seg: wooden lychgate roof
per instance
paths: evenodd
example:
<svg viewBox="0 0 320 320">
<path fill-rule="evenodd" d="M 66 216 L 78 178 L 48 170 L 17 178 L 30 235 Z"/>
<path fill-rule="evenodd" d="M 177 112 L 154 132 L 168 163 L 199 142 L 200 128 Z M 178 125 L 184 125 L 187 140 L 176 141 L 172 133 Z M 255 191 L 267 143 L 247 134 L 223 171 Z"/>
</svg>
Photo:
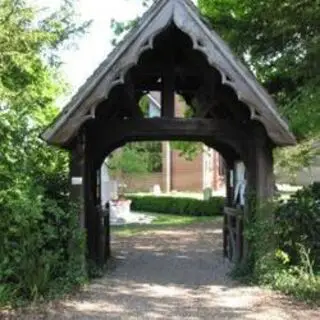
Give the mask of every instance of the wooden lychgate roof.
<svg viewBox="0 0 320 320">
<path fill-rule="evenodd" d="M 251 115 L 251 119 L 260 121 L 265 127 L 269 137 L 277 145 L 290 145 L 295 143 L 295 139 L 287 124 L 280 116 L 273 100 L 251 73 L 233 54 L 226 43 L 221 39 L 217 33 L 210 28 L 201 16 L 198 10 L 190 0 L 157 0 L 142 17 L 137 25 L 100 65 L 73 97 L 53 123 L 46 129 L 41 137 L 49 143 L 66 147 L 77 134 L 81 125 L 89 119 L 94 118 L 97 105 L 102 101 L 107 99 L 112 88 L 124 82 L 127 71 L 137 63 L 142 53 L 147 50 L 152 49 L 155 37 L 172 24 L 189 36 L 192 41 L 194 49 L 203 53 L 211 66 L 220 72 L 223 84 L 231 87 L 237 95 L 238 99 L 249 107 Z"/>
</svg>

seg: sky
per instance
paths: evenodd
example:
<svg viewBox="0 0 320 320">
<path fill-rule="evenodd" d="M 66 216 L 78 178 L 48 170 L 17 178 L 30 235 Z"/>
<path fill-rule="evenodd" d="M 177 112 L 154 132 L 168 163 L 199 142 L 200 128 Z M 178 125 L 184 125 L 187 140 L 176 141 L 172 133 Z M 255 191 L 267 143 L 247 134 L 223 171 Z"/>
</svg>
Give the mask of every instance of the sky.
<svg viewBox="0 0 320 320">
<path fill-rule="evenodd" d="M 77 48 L 65 50 L 61 52 L 63 64 L 62 70 L 67 81 L 71 86 L 69 96 L 62 99 L 61 103 L 66 102 L 69 98 L 85 81 L 105 58 L 112 49 L 111 41 L 114 37 L 111 28 L 111 20 L 114 19 L 118 21 L 126 21 L 134 18 L 143 13 L 147 9 L 142 6 L 142 0 L 76 0 L 76 9 L 79 14 L 79 21 L 83 21 L 92 20 L 92 24 L 85 34 L 76 41 Z M 54 9 L 58 7 L 61 0 L 28 0 L 37 6 Z"/>
<path fill-rule="evenodd" d="M 62 71 L 67 81 L 71 86 L 69 95 L 60 101 L 63 103 L 79 88 L 105 58 L 112 49 L 111 41 L 114 37 L 111 28 L 111 20 L 114 19 L 118 21 L 126 21 L 134 18 L 144 12 L 145 8 L 143 8 L 141 0 L 79 0 L 75 3 L 79 21 L 84 21 L 93 20 L 86 33 L 76 40 L 76 44 L 75 48 L 69 48 L 60 53 L 63 62 Z M 61 0 L 30 0 L 32 3 L 41 8 L 47 8 L 49 11 L 58 8 Z"/>
<path fill-rule="evenodd" d="M 96 68 L 106 57 L 112 49 L 111 42 L 113 35 L 110 25 L 112 19 L 119 21 L 124 21 L 132 19 L 139 15 L 145 10 L 142 6 L 140 0 L 78 0 L 77 8 L 80 14 L 80 19 L 84 21 L 88 20 L 92 20 L 92 24 L 86 34 L 81 37 L 77 42 L 77 49 L 62 52 L 62 59 L 64 63 L 63 70 L 66 76 L 67 80 L 71 85 L 74 92 L 86 79 L 87 79 Z"/>
</svg>

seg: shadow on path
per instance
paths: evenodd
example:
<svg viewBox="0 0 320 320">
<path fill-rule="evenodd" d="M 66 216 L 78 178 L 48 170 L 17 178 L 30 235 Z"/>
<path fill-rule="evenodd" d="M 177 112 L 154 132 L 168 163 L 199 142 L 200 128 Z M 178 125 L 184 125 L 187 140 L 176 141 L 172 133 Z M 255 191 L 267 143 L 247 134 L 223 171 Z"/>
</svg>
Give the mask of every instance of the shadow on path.
<svg viewBox="0 0 320 320">
<path fill-rule="evenodd" d="M 116 237 L 113 241 L 114 268 L 110 270 L 104 278 L 95 281 L 73 299 L 61 302 L 46 311 L 45 315 L 38 318 L 33 315 L 30 319 L 142 319 L 265 319 L 269 320 L 302 319 L 319 319 L 319 313 L 315 310 L 304 310 L 302 314 L 299 308 L 294 312 L 295 306 L 291 305 L 285 298 L 256 287 L 249 287 L 241 285 L 231 280 L 228 276 L 230 265 L 222 256 L 222 240 L 221 221 L 208 222 L 182 228 L 177 228 L 151 232 L 130 237 Z"/>
</svg>

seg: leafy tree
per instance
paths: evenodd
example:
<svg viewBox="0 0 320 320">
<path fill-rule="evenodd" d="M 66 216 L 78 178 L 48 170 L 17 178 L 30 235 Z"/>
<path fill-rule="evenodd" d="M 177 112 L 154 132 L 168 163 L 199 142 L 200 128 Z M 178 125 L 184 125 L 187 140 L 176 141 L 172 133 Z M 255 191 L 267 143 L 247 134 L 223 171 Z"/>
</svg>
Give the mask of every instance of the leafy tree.
<svg viewBox="0 0 320 320">
<path fill-rule="evenodd" d="M 65 162 L 66 158 L 59 153 L 43 146 L 43 142 L 39 138 L 39 134 L 57 114 L 58 110 L 55 105 L 56 99 L 65 91 L 66 87 L 59 74 L 58 67 L 61 62 L 57 54 L 59 49 L 74 35 L 83 30 L 85 25 L 77 25 L 74 21 L 74 10 L 70 1 L 64 2 L 58 11 L 39 19 L 36 9 L 29 6 L 22 0 L 5 0 L 0 3 L 0 112 L 1 116 L 0 129 L 0 175 L 5 178 L 1 182 L 10 182 L 15 176 L 24 174 L 36 176 L 42 171 L 61 169 L 61 161 Z"/>
<path fill-rule="evenodd" d="M 277 101 L 281 113 L 288 121 L 299 142 L 297 147 L 285 149 L 277 152 L 276 157 L 278 161 L 278 165 L 293 173 L 303 166 L 308 166 L 316 151 L 313 146 L 315 141 L 320 138 L 320 51 L 319 40 L 320 2 L 313 0 L 296 1 L 292 0 L 281 1 L 277 0 L 264 1 L 244 0 L 198 0 L 200 9 L 210 22 L 215 30 L 231 45 L 233 49 L 246 63 Z"/>
<path fill-rule="evenodd" d="M 56 99 L 65 91 L 66 86 L 59 73 L 59 50 L 84 30 L 87 24 L 77 24 L 74 19 L 75 12 L 71 1 L 64 1 L 56 12 L 46 14 L 45 10 L 39 11 L 22 0 L 1 0 L 0 6 L 0 160 L 0 303 L 4 303 L 9 299 L 36 298 L 63 287 L 69 287 L 83 280 L 82 258 L 83 254 L 82 237 L 75 213 L 67 200 L 67 154 L 48 147 L 38 136 L 57 114 L 58 110 L 55 105 Z"/>
<path fill-rule="evenodd" d="M 152 172 L 160 170 L 161 166 L 162 157 L 161 146 L 161 142 L 137 142 L 135 143 L 128 143 L 122 148 L 113 152 L 111 156 L 108 161 L 108 166 L 110 170 L 114 172 L 114 174 L 135 174 Z"/>
<path fill-rule="evenodd" d="M 145 173 L 148 172 L 148 166 L 146 157 L 146 153 L 140 153 L 135 149 L 129 147 L 125 147 L 121 150 L 116 150 L 108 162 L 108 167 L 113 171 L 119 174 Z"/>
<path fill-rule="evenodd" d="M 179 141 L 172 141 L 170 144 L 173 149 L 179 151 L 179 156 L 184 158 L 184 159 L 189 161 L 193 161 L 197 156 L 203 149 L 203 144 L 199 142 Z"/>
<path fill-rule="evenodd" d="M 134 143 L 128 143 L 122 148 L 118 150 L 114 151 L 108 160 L 108 167 L 114 174 L 118 175 L 123 173 L 126 174 L 134 174 L 151 172 L 155 171 L 159 171 L 161 169 L 162 155 L 162 148 L 160 142 L 136 142 Z M 143 95 L 140 100 L 139 103 L 140 108 L 144 115 L 147 116 L 149 111 L 149 99 L 147 95 Z"/>
<path fill-rule="evenodd" d="M 320 51 L 319 44 L 319 22 L 320 16 L 319 1 L 307 0 L 298 2 L 293 0 L 281 1 L 275 0 L 258 2 L 251 0 L 240 1 L 236 0 L 223 1 L 217 0 L 199 0 L 199 6 L 202 12 L 210 21 L 212 25 L 247 63 L 256 75 L 276 98 L 283 114 L 289 118 L 293 130 L 299 138 L 305 138 L 315 133 L 319 134 L 320 130 L 319 126 L 320 122 L 319 111 L 315 116 L 314 112 L 319 110 L 318 100 L 319 96 L 319 73 L 320 69 L 319 62 Z M 308 108 L 302 104 L 307 101 Z M 316 117 L 310 117 L 309 111 Z"/>
</svg>

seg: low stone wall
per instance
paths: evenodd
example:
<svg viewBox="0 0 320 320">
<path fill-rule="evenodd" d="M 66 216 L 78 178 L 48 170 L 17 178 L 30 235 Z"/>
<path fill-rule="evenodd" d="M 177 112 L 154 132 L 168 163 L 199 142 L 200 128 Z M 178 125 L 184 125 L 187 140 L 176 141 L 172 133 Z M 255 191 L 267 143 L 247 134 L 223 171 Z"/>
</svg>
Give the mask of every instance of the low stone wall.
<svg viewBox="0 0 320 320">
<path fill-rule="evenodd" d="M 137 174 L 122 174 L 122 175 L 118 177 L 114 177 L 119 183 L 119 185 L 126 185 L 125 192 L 149 192 L 151 191 L 153 186 L 156 185 L 160 185 L 161 190 L 163 190 L 163 177 L 161 172 L 157 173 Z"/>
<path fill-rule="evenodd" d="M 301 170 L 297 173 L 296 177 L 292 179 L 282 172 L 277 172 L 276 177 L 276 182 L 280 184 L 290 184 L 306 186 L 311 184 L 314 182 L 320 181 L 320 156 L 319 156 L 314 159 L 314 161 L 310 168 L 305 168 Z"/>
</svg>

